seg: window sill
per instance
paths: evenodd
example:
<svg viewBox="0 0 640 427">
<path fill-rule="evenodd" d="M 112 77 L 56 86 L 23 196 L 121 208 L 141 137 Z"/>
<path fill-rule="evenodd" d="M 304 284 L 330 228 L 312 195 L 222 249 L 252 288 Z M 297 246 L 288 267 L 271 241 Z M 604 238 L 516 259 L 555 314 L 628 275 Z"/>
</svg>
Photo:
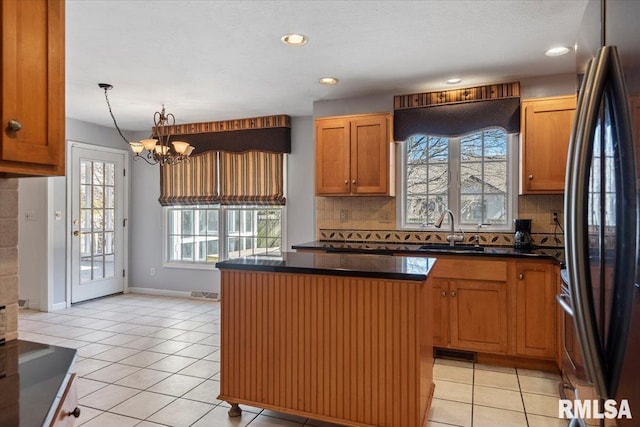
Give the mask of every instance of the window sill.
<svg viewBox="0 0 640 427">
<path fill-rule="evenodd" d="M 182 269 L 199 270 L 216 270 L 215 263 L 211 263 L 199 262 L 200 263 L 192 262 L 167 262 L 162 264 L 162 268 Z"/>
</svg>

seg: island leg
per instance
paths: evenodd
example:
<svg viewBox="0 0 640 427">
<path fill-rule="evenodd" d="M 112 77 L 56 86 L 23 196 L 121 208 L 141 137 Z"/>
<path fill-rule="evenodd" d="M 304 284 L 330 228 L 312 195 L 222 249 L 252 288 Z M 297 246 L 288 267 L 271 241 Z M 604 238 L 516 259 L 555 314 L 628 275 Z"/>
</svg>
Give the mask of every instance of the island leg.
<svg viewBox="0 0 640 427">
<path fill-rule="evenodd" d="M 239 404 L 229 402 L 227 402 L 231 404 L 231 407 L 228 412 L 228 416 L 231 417 L 237 417 L 241 416 L 242 412 L 242 410 L 239 406 Z"/>
</svg>

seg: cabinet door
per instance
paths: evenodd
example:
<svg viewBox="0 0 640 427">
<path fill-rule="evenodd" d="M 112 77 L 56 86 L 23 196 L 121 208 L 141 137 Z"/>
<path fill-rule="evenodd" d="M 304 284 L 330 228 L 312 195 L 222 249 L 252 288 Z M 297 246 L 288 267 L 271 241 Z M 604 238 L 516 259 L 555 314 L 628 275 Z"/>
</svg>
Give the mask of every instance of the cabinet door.
<svg viewBox="0 0 640 427">
<path fill-rule="evenodd" d="M 574 96 L 525 101 L 522 104 L 522 151 L 522 181 L 521 190 L 522 194 L 562 194 L 564 190 L 567 152 L 575 114 L 576 100 Z"/>
<path fill-rule="evenodd" d="M 449 286 L 447 281 L 442 279 L 433 279 L 432 283 L 433 295 L 433 305 L 432 309 L 433 313 L 433 345 L 447 347 L 449 340 L 448 334 L 449 314 Z"/>
<path fill-rule="evenodd" d="M 450 296 L 450 338 L 452 347 L 496 353 L 507 353 L 507 299 L 506 282 L 477 281 L 469 280 L 455 280 L 449 282 Z"/>
<path fill-rule="evenodd" d="M 337 118 L 336 119 L 320 120 L 316 120 L 316 195 L 338 195 L 349 194 L 351 190 L 349 167 L 350 169 L 350 132 L 349 121 L 345 119 Z"/>
<path fill-rule="evenodd" d="M 357 194 L 386 194 L 389 190 L 390 147 L 389 120 L 388 116 L 376 115 L 352 119 L 351 124 L 351 192 Z"/>
<path fill-rule="evenodd" d="M 516 348 L 517 354 L 526 356 L 545 357 L 554 358 L 556 349 L 555 335 L 556 329 L 556 309 L 555 305 L 556 285 L 556 279 L 553 266 L 549 264 L 530 262 L 516 262 L 516 269 L 517 280 L 515 285 L 516 297 Z"/>
<path fill-rule="evenodd" d="M 65 118 L 64 89 L 64 0 L 3 0 L 1 4 L 2 34 L 2 147 L 0 157 L 0 171 L 41 175 L 64 174 L 64 122 Z"/>
</svg>

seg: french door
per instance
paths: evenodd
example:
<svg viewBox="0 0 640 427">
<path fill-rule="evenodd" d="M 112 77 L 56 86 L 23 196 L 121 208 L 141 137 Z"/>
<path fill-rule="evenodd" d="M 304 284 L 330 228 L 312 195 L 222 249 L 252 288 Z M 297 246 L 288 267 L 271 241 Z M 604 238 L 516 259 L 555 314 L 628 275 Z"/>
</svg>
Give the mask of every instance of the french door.
<svg viewBox="0 0 640 427">
<path fill-rule="evenodd" d="M 72 163 L 70 192 L 71 204 L 71 302 L 75 303 L 124 291 L 125 279 L 124 261 L 125 245 L 124 233 L 125 221 L 125 193 L 124 188 L 125 152 L 87 148 L 86 145 L 73 144 L 71 148 Z"/>
</svg>

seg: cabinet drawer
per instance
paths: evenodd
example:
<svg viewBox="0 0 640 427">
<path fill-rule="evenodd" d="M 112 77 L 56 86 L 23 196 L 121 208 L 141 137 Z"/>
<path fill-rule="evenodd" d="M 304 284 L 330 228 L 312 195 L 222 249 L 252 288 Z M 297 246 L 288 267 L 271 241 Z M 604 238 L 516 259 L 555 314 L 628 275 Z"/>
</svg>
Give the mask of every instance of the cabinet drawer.
<svg viewBox="0 0 640 427">
<path fill-rule="evenodd" d="M 481 260 L 464 257 L 446 258 L 438 257 L 433 269 L 432 275 L 435 277 L 450 279 L 465 279 L 495 281 L 507 281 L 507 261 L 482 259 Z"/>
</svg>

